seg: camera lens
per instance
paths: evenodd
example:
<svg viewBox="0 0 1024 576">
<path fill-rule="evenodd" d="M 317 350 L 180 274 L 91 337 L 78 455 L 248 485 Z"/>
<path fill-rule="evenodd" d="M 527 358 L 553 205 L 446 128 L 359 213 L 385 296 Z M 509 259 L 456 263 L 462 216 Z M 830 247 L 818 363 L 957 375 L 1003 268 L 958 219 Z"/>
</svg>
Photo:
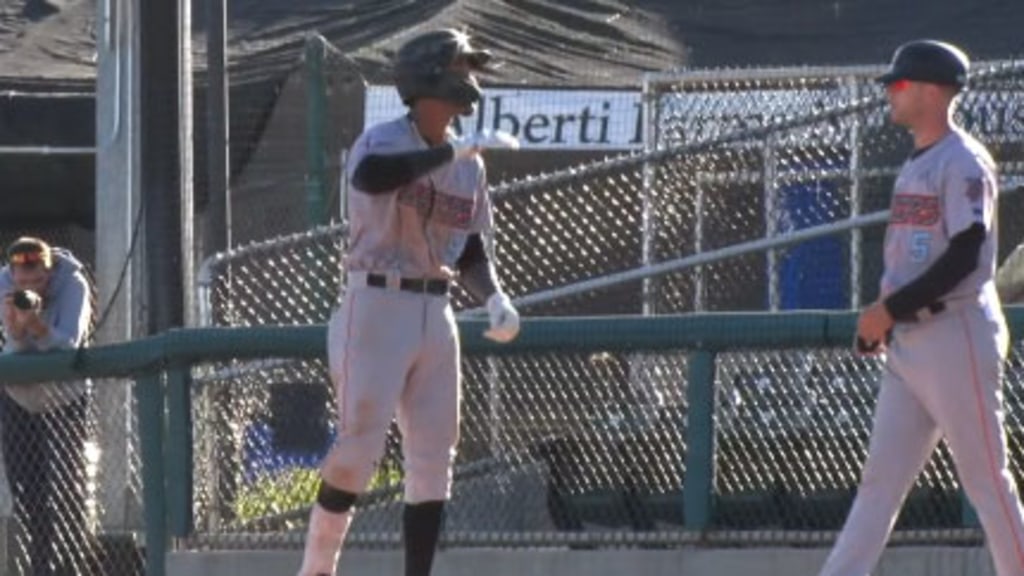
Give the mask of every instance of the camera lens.
<svg viewBox="0 0 1024 576">
<path fill-rule="evenodd" d="M 21 310 L 26 311 L 32 310 L 38 308 L 41 301 L 40 296 L 35 292 L 31 290 L 18 290 L 13 293 L 13 302 L 14 306 Z"/>
</svg>

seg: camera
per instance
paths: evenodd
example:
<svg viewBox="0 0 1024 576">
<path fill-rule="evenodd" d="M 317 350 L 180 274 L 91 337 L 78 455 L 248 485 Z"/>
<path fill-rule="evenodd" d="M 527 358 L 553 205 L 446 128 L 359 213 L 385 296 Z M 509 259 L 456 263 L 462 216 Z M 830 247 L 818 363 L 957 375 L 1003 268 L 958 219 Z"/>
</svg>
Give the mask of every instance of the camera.
<svg viewBox="0 0 1024 576">
<path fill-rule="evenodd" d="M 37 310 L 41 308 L 42 302 L 41 296 L 33 290 L 24 289 L 15 291 L 12 295 L 13 303 L 15 307 L 23 311 Z"/>
</svg>

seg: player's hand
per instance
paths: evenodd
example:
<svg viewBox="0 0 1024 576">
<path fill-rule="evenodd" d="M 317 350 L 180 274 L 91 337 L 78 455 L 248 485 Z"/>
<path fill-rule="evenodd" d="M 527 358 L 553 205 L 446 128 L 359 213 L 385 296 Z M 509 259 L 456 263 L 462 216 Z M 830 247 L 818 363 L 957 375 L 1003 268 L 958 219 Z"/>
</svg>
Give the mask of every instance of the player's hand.
<svg viewBox="0 0 1024 576">
<path fill-rule="evenodd" d="M 507 132 L 486 130 L 480 132 L 465 134 L 451 141 L 456 158 L 470 157 L 479 153 L 485 149 L 499 149 L 516 150 L 520 148 L 519 140 L 513 135 Z"/>
<path fill-rule="evenodd" d="M 520 327 L 519 315 L 508 296 L 501 292 L 497 292 L 488 298 L 486 305 L 489 316 L 490 328 L 483 333 L 485 337 L 498 343 L 506 343 L 514 339 L 518 334 Z"/>
<path fill-rule="evenodd" d="M 894 322 L 887 309 L 881 301 L 876 301 L 864 309 L 859 316 L 857 328 L 858 351 L 863 354 L 881 353 L 884 349 L 887 333 L 892 329 Z"/>
</svg>

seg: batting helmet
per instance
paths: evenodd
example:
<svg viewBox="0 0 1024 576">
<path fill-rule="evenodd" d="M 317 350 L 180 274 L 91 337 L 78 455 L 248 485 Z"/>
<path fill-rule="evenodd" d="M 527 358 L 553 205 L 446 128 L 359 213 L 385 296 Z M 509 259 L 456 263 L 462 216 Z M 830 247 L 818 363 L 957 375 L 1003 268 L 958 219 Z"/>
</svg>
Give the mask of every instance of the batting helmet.
<svg viewBox="0 0 1024 576">
<path fill-rule="evenodd" d="M 490 51 L 477 49 L 471 45 L 467 34 L 455 30 L 445 29 L 422 34 L 406 42 L 398 51 L 394 66 L 394 76 L 396 87 L 403 102 L 410 106 L 417 98 L 435 98 L 451 102 L 471 110 L 472 106 L 481 99 L 482 95 L 479 85 L 472 74 L 454 69 L 453 65 L 461 58 L 467 63 L 470 71 L 486 70 L 486 65 L 491 59 Z"/>
<path fill-rule="evenodd" d="M 951 86 L 961 89 L 966 85 L 969 68 L 969 59 L 962 50 L 951 44 L 933 40 L 916 40 L 899 46 L 893 56 L 889 70 L 876 79 L 886 85 L 900 79 Z"/>
</svg>

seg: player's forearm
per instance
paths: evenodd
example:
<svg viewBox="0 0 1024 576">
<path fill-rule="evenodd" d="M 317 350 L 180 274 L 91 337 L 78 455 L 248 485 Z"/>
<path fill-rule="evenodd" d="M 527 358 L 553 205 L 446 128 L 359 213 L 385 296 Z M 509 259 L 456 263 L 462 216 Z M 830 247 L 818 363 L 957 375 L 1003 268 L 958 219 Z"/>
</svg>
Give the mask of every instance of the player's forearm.
<svg viewBox="0 0 1024 576">
<path fill-rule="evenodd" d="M 898 321 L 905 321 L 915 319 L 917 311 L 937 301 L 951 290 L 977 268 L 981 248 L 985 239 L 985 228 L 980 224 L 975 224 L 966 230 L 958 234 L 952 239 L 946 251 L 920 276 L 887 297 L 884 302 L 885 306 L 892 318 Z"/>
<path fill-rule="evenodd" d="M 491 263 L 483 244 L 481 234 L 472 234 L 467 241 L 466 247 L 456 264 L 459 274 L 459 283 L 468 293 L 481 302 L 485 302 L 490 296 L 499 291 L 500 287 L 496 271 Z"/>
<path fill-rule="evenodd" d="M 390 192 L 417 179 L 453 159 L 454 153 L 452 145 L 447 144 L 427 149 L 395 154 L 371 154 L 361 160 L 353 173 L 352 183 L 355 188 L 370 194 L 380 194 Z"/>
</svg>

